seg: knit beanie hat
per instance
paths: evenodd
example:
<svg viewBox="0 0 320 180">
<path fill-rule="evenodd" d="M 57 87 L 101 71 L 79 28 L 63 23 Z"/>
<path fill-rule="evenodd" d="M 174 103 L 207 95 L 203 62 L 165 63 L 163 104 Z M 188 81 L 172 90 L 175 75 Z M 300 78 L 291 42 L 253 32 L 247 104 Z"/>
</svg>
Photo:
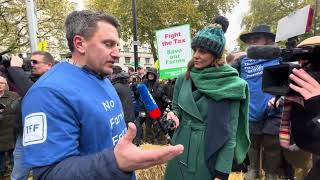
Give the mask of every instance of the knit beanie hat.
<svg viewBox="0 0 320 180">
<path fill-rule="evenodd" d="M 204 28 L 197 33 L 193 39 L 191 45 L 192 49 L 199 48 L 206 50 L 212 53 L 218 57 L 216 58 L 220 58 L 222 56 L 226 42 L 224 34 L 224 29 L 225 31 L 227 30 L 226 23 L 219 18 L 219 22 L 216 22 Z"/>
</svg>

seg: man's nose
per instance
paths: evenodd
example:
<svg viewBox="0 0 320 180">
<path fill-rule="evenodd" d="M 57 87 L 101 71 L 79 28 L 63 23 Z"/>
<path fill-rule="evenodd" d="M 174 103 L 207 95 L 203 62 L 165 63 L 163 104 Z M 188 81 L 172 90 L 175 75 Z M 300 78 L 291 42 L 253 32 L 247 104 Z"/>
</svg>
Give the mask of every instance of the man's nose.
<svg viewBox="0 0 320 180">
<path fill-rule="evenodd" d="M 117 47 L 112 51 L 111 56 L 113 56 L 115 58 L 120 58 L 120 49 Z"/>
</svg>

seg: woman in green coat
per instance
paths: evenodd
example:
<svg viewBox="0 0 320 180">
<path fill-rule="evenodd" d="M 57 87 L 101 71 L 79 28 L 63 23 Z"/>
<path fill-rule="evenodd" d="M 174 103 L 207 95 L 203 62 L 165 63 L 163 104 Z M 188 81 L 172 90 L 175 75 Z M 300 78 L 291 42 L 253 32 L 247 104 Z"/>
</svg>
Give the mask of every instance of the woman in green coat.
<svg viewBox="0 0 320 180">
<path fill-rule="evenodd" d="M 181 144 L 185 147 L 183 154 L 168 162 L 165 175 L 165 180 L 198 180 L 227 179 L 231 170 L 233 159 L 240 164 L 244 159 L 250 144 L 248 129 L 248 90 L 246 82 L 239 78 L 237 70 L 225 64 L 225 61 L 221 59 L 224 49 L 225 43 L 224 30 L 226 30 L 224 23 L 210 25 L 198 32 L 192 41 L 192 47 L 194 51 L 193 58 L 188 64 L 188 69 L 186 73 L 179 76 L 175 85 L 173 101 L 173 111 L 168 113 L 167 118 L 176 122 L 177 128 L 173 136 L 172 144 Z"/>
</svg>

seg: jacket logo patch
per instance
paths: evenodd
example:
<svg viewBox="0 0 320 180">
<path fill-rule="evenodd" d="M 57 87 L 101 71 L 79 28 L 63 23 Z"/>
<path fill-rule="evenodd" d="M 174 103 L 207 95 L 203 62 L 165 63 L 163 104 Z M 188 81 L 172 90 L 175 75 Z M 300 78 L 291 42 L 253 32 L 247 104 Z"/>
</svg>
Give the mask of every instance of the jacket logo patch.
<svg viewBox="0 0 320 180">
<path fill-rule="evenodd" d="M 32 113 L 28 115 L 25 117 L 23 133 L 23 146 L 26 146 L 34 144 L 39 144 L 44 142 L 47 138 L 47 121 L 46 116 L 44 113 L 40 112 L 36 113 Z"/>
</svg>

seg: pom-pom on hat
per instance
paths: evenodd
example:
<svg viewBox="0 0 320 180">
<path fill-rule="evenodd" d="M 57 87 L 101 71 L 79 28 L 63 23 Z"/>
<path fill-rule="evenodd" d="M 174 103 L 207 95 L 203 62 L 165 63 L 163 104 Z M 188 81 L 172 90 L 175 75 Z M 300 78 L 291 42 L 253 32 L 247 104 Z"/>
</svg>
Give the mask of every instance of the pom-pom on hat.
<svg viewBox="0 0 320 180">
<path fill-rule="evenodd" d="M 223 16 L 218 16 L 214 18 L 213 23 L 216 23 L 221 25 L 224 32 L 225 34 L 227 30 L 229 25 L 229 22 L 227 18 Z"/>
</svg>

